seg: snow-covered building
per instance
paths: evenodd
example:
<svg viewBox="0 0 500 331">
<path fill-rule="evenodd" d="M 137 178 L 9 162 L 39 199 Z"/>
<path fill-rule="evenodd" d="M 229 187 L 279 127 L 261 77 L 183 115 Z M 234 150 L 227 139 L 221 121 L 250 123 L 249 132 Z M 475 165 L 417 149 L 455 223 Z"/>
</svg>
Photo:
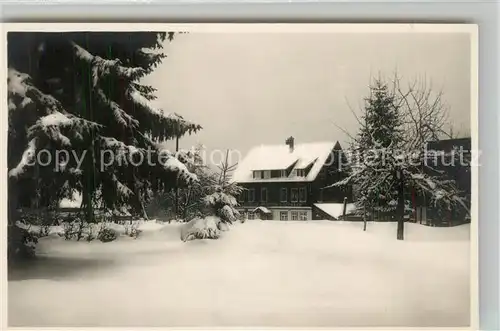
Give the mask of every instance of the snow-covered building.
<svg viewBox="0 0 500 331">
<path fill-rule="evenodd" d="M 233 175 L 232 180 L 242 186 L 245 190 L 239 197 L 239 211 L 245 214 L 251 219 L 255 217 L 262 217 L 275 220 L 309 220 L 318 218 L 314 214 L 315 205 L 323 203 L 342 203 L 346 197 L 351 201 L 351 189 L 338 187 L 325 189 L 325 187 L 339 180 L 343 177 L 342 167 L 345 163 L 346 159 L 338 142 L 320 142 L 295 144 L 294 137 L 289 137 L 284 145 L 263 145 L 255 147 L 244 157 Z"/>
<path fill-rule="evenodd" d="M 444 173 L 447 178 L 455 181 L 457 188 L 461 191 L 468 209 L 470 210 L 471 204 L 471 163 L 472 154 L 470 137 L 458 138 L 432 141 L 427 144 L 426 148 L 429 153 L 428 164 L 433 168 Z M 417 223 L 430 224 L 448 226 L 470 222 L 470 218 L 468 212 L 462 208 L 453 210 L 449 210 L 444 213 L 428 202 L 428 196 L 412 193 L 412 198 L 415 209 L 414 218 Z"/>
</svg>

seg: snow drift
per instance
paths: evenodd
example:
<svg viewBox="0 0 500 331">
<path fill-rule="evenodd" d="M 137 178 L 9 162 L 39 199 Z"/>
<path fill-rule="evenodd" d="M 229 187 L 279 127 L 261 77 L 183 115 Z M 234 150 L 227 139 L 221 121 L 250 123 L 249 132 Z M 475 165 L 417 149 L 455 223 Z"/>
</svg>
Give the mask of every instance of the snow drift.
<svg viewBox="0 0 500 331">
<path fill-rule="evenodd" d="M 396 240 L 396 223 L 369 223 L 365 233 L 360 223 L 319 221 L 311 222 L 248 221 L 243 224 L 236 224 L 220 240 L 200 240 L 181 242 L 179 234 L 185 223 L 159 224 L 144 222 L 141 226 L 143 233 L 136 240 L 124 236 L 112 243 L 67 241 L 57 237 L 43 237 L 39 244 L 40 260 L 24 269 L 9 269 L 8 298 L 8 324 L 13 327 L 226 327 L 282 327 L 287 328 L 340 327 L 465 327 L 469 325 L 470 303 L 470 226 L 466 225 L 450 228 L 436 228 L 407 223 L 404 242 Z M 195 229 L 204 222 L 198 221 L 184 228 Z"/>
</svg>

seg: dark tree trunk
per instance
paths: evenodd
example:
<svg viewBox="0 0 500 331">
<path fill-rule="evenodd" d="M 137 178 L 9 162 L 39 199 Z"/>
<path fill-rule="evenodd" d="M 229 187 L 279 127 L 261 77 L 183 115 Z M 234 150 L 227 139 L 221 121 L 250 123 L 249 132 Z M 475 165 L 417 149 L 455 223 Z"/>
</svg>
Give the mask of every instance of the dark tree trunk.
<svg viewBox="0 0 500 331">
<path fill-rule="evenodd" d="M 134 169 L 134 193 L 136 197 L 139 210 L 144 220 L 149 220 L 149 218 L 147 214 L 146 209 L 144 205 L 144 199 L 141 194 L 140 190 L 137 184 L 136 174 L 135 176 L 136 169 Z"/>
<path fill-rule="evenodd" d="M 17 210 L 18 204 L 18 189 L 16 184 L 13 179 L 9 178 L 8 185 L 8 194 L 7 198 L 8 202 L 8 225 L 14 225 L 18 219 L 18 214 Z"/>
<path fill-rule="evenodd" d="M 403 172 L 401 171 L 400 170 L 397 176 L 399 182 L 398 191 L 398 195 L 397 216 L 397 240 L 404 240 L 404 183 Z"/>
<path fill-rule="evenodd" d="M 179 192 L 178 183 L 178 179 L 176 179 L 175 194 L 175 214 L 177 220 L 179 217 Z M 179 150 L 179 138 L 180 137 L 176 136 L 176 152 L 180 151 Z"/>
<path fill-rule="evenodd" d="M 143 202 L 141 201 L 140 200 L 140 205 L 142 216 L 144 219 L 145 220 L 149 220 L 149 218 L 145 207 Z"/>
<path fill-rule="evenodd" d="M 93 223 L 94 221 L 94 210 L 92 202 L 92 195 L 89 191 L 88 193 L 82 195 L 82 208 L 84 212 L 85 217 L 83 218 L 89 223 Z"/>
<path fill-rule="evenodd" d="M 363 207 L 363 231 L 366 231 L 367 225 L 366 211 L 366 207 Z"/>
<path fill-rule="evenodd" d="M 346 219 L 346 215 L 347 201 L 347 197 L 344 197 L 343 206 L 343 214 L 342 218 L 344 222 Z"/>
<path fill-rule="evenodd" d="M 190 206 L 191 192 L 191 187 L 189 187 L 188 190 L 187 194 L 186 199 L 183 210 L 183 219 L 185 220 L 187 219 L 187 215 L 189 204 Z"/>
</svg>

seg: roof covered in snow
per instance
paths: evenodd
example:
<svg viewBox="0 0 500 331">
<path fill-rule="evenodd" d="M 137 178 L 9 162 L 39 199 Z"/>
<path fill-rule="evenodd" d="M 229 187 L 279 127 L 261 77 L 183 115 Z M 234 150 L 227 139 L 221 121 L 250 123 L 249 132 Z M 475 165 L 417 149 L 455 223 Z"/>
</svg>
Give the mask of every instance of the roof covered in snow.
<svg viewBox="0 0 500 331">
<path fill-rule="evenodd" d="M 463 138 L 443 139 L 435 141 L 431 141 L 427 143 L 427 147 L 429 150 L 444 151 L 451 151 L 454 147 L 458 148 L 462 147 L 464 150 L 464 152 L 469 152 L 471 148 L 471 138 L 469 137 L 465 137 Z"/>
<path fill-rule="evenodd" d="M 243 160 L 239 164 L 233 175 L 232 180 L 239 183 L 252 182 L 262 182 L 269 181 L 273 182 L 280 181 L 313 181 L 317 176 L 329 156 L 334 149 L 340 149 L 338 142 L 317 142 L 315 143 L 308 143 L 296 144 L 291 152 L 289 145 L 262 145 L 252 148 Z M 288 177 L 284 177 L 267 179 L 253 179 L 253 171 L 266 170 L 284 170 L 293 167 L 292 169 L 303 169 L 311 165 L 311 168 L 306 177 L 295 176 L 293 170 Z"/>
<path fill-rule="evenodd" d="M 317 203 L 313 205 L 318 208 L 327 214 L 331 216 L 336 219 L 338 219 L 343 213 L 343 208 L 344 204 L 342 203 Z M 351 203 L 346 205 L 346 214 L 353 212 L 356 209 L 355 204 Z"/>
<path fill-rule="evenodd" d="M 253 210 L 254 213 L 259 211 L 265 214 L 270 214 L 271 212 L 268 208 L 261 206 L 258 207 Z"/>
</svg>

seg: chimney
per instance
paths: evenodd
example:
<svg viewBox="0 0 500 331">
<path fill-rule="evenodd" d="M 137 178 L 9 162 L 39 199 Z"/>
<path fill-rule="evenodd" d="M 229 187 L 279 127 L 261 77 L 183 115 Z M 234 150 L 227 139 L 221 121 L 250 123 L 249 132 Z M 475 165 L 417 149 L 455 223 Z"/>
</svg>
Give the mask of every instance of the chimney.
<svg viewBox="0 0 500 331">
<path fill-rule="evenodd" d="M 293 136 L 290 136 L 290 137 L 286 139 L 285 143 L 289 146 L 289 149 L 290 153 L 294 151 L 294 140 Z"/>
</svg>

